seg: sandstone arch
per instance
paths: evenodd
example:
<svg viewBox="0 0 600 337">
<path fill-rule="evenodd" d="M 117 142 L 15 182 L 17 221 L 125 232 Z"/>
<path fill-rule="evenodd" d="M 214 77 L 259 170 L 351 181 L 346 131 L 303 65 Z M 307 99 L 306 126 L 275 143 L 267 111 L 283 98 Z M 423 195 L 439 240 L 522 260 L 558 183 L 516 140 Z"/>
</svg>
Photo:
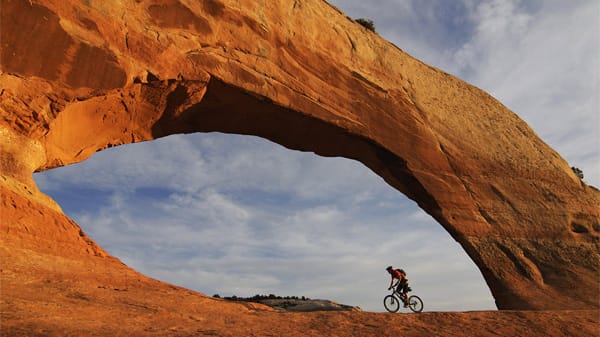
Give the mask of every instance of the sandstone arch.
<svg viewBox="0 0 600 337">
<path fill-rule="evenodd" d="M 25 212 L 24 207 L 52 213 L 59 208 L 37 192 L 31 178 L 32 172 L 84 160 L 95 152 L 111 146 L 153 139 L 175 133 L 214 131 L 259 135 L 293 149 L 358 159 L 434 217 L 464 248 L 480 269 L 500 309 L 539 309 L 598 308 L 598 240 L 600 228 L 599 191 L 582 183 L 557 153 L 543 143 L 523 121 L 486 93 L 417 60 L 353 22 L 324 1 L 254 1 L 244 5 L 234 1 L 123 1 L 118 4 L 12 0 L 2 0 L 2 51 L 0 143 L 3 198 L 3 231 L 9 233 L 3 240 L 3 259 L 9 258 L 17 269 L 23 267 L 23 249 L 47 256 L 76 256 L 83 261 L 91 255 L 106 254 L 58 212 L 53 229 L 43 219 Z M 22 32 L 31 32 L 41 43 L 28 44 Z"/>
</svg>

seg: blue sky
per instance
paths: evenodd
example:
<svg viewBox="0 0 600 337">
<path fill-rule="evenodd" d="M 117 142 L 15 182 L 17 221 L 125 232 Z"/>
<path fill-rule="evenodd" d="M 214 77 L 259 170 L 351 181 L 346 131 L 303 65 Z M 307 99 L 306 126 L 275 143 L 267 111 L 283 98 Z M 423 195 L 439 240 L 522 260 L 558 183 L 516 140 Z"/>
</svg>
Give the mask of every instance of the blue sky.
<svg viewBox="0 0 600 337">
<path fill-rule="evenodd" d="M 384 269 L 389 263 L 406 268 L 414 291 L 425 300 L 425 310 L 486 310 L 495 308 L 491 295 L 477 268 L 455 241 L 434 220 L 358 162 L 342 158 L 328 158 L 289 150 L 257 137 L 212 133 L 169 137 L 155 141 L 112 148 L 97 154 L 85 162 L 34 175 L 41 189 L 56 199 L 67 213 L 99 244 L 130 266 L 153 277 L 208 294 L 248 296 L 267 293 L 325 298 L 375 311 L 383 311 L 382 300 L 390 280 Z M 587 183 L 600 187 L 599 114 L 600 6 L 597 1 L 489 1 L 462 0 L 450 1 L 335 1 L 330 1 L 351 17 L 373 19 L 379 34 L 417 58 L 457 76 L 489 92 L 529 123 L 542 139 L 553 147 L 572 165 L 583 169 Z"/>
</svg>

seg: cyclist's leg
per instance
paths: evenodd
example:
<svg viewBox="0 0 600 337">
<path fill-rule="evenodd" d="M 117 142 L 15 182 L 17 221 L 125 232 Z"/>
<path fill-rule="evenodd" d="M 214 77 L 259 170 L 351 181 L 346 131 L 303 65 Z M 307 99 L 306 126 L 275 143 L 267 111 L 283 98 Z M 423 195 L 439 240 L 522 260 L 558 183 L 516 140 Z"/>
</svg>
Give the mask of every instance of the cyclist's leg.
<svg viewBox="0 0 600 337">
<path fill-rule="evenodd" d="M 402 283 L 398 286 L 401 291 L 400 292 L 403 297 L 405 305 L 405 307 L 408 306 L 408 282 L 404 280 Z"/>
<path fill-rule="evenodd" d="M 400 294 L 402 293 L 402 285 L 400 281 L 398 281 L 396 285 L 396 287 L 395 291 Z"/>
</svg>

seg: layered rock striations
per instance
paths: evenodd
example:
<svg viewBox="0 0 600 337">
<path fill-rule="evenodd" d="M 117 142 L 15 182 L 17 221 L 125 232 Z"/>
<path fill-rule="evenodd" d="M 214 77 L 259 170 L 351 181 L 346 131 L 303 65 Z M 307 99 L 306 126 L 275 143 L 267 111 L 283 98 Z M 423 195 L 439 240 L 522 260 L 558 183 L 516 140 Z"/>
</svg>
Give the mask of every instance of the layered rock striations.
<svg viewBox="0 0 600 337">
<path fill-rule="evenodd" d="M 4 291 L 3 296 L 14 297 L 20 285 L 36 279 L 36 271 L 62 278 L 66 270 L 85 279 L 99 280 L 121 268 L 144 284 L 155 284 L 120 264 L 92 242 L 50 199 L 37 190 L 31 173 L 86 160 L 97 151 L 118 145 L 155 139 L 172 134 L 215 131 L 262 136 L 294 150 L 311 151 L 323 156 L 342 156 L 360 161 L 430 214 L 458 241 L 480 269 L 500 309 L 597 309 L 600 302 L 598 283 L 599 272 L 600 192 L 580 181 L 560 155 L 544 143 L 526 123 L 487 93 L 435 68 L 418 61 L 321 0 L 257 1 L 211 0 L 199 1 L 183 0 L 115 1 L 1 0 L 0 176 L 3 285 L 10 284 L 15 293 Z M 31 261 L 64 259 L 64 263 L 45 265 Z"/>
</svg>

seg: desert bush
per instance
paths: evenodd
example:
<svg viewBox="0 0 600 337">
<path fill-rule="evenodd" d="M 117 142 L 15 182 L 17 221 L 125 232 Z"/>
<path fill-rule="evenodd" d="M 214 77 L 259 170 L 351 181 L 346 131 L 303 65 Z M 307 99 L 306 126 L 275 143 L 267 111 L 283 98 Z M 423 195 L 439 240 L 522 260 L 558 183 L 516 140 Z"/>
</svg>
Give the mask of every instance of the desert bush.
<svg viewBox="0 0 600 337">
<path fill-rule="evenodd" d="M 571 168 L 576 175 L 581 179 L 582 179 L 583 181 L 584 175 L 582 170 L 576 167 L 571 167 Z"/>
<path fill-rule="evenodd" d="M 359 18 L 355 20 L 355 21 L 364 27 L 374 32 L 375 32 L 375 26 L 373 21 L 369 19 L 361 18 Z"/>
</svg>

